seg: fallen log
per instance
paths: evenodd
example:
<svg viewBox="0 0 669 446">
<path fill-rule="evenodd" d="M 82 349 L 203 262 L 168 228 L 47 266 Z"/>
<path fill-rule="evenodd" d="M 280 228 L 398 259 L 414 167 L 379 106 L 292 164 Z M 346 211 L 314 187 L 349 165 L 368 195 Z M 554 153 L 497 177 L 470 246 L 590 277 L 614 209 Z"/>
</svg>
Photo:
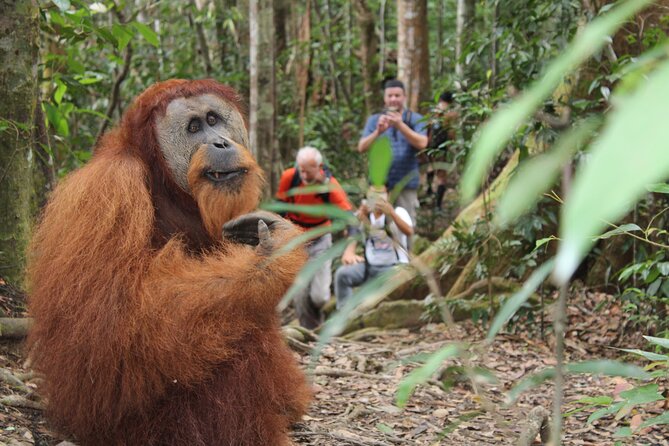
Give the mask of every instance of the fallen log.
<svg viewBox="0 0 669 446">
<path fill-rule="evenodd" d="M 399 300 L 383 302 L 376 307 L 367 310 L 363 313 L 358 313 L 348 322 L 342 333 L 346 339 L 355 339 L 359 336 L 364 337 L 376 332 L 380 329 L 417 328 L 431 322 L 441 322 L 440 314 L 436 309 L 443 305 L 448 306 L 455 322 L 470 319 L 475 312 L 484 311 L 490 308 L 491 301 L 496 308 L 512 294 L 515 289 L 494 296 L 472 301 L 465 299 L 472 296 L 479 289 L 487 287 L 487 279 L 474 284 L 466 290 L 471 294 L 462 293 L 452 298 L 413 300 Z M 538 305 L 540 299 L 536 294 L 527 299 L 531 305 Z M 510 285 L 507 280 L 502 285 Z"/>
<path fill-rule="evenodd" d="M 24 338 L 27 334 L 29 329 L 32 324 L 32 318 L 0 318 L 0 339 L 19 339 Z"/>
</svg>

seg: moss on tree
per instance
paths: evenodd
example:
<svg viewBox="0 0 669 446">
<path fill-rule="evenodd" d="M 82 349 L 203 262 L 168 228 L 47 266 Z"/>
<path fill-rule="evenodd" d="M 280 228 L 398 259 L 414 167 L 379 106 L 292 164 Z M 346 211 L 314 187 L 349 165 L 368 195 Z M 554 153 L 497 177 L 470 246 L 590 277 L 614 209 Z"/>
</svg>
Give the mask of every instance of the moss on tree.
<svg viewBox="0 0 669 446">
<path fill-rule="evenodd" d="M 0 66 L 0 96 L 2 100 L 2 114 L 0 118 L 0 276 L 13 283 L 21 285 L 25 260 L 25 250 L 29 238 L 33 206 L 34 187 L 33 180 L 33 170 L 36 162 L 33 150 L 33 120 L 35 111 L 37 94 L 38 20 L 38 10 L 36 2 L 30 0 L 12 1 L 0 0 L 0 58 L 3 62 Z"/>
</svg>

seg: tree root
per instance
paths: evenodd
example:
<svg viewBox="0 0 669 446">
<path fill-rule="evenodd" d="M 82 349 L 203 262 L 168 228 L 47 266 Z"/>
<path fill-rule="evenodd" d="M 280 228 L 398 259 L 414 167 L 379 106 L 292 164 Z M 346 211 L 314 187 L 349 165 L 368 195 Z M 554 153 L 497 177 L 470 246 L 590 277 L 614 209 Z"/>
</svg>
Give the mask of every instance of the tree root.
<svg viewBox="0 0 669 446">
<path fill-rule="evenodd" d="M 540 435 L 542 445 L 546 445 L 549 440 L 550 434 L 550 429 L 549 422 L 550 414 L 547 409 L 541 406 L 537 406 L 530 411 L 528 415 L 526 425 L 519 438 L 518 442 L 518 446 L 531 446 L 534 442 L 535 438 Z"/>
</svg>

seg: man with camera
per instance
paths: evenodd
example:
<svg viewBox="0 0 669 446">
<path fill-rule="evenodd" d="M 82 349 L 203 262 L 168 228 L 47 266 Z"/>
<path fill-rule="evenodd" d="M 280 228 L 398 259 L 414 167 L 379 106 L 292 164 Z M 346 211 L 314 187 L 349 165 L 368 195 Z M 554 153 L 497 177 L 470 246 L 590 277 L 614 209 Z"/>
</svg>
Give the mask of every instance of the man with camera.
<svg viewBox="0 0 669 446">
<path fill-rule="evenodd" d="M 388 201 L 388 195 L 385 187 L 377 188 L 371 187 L 356 214 L 364 229 L 365 237 L 364 257 L 356 254 L 357 241 L 353 241 L 348 245 L 342 256 L 342 266 L 338 268 L 335 274 L 334 286 L 338 309 L 342 307 L 353 292 L 353 288 L 362 285 L 365 281 L 378 275 L 397 264 L 408 263 L 409 259 L 407 247 L 408 241 L 413 233 L 413 225 L 407 211 L 401 207 L 393 207 Z"/>
<path fill-rule="evenodd" d="M 377 138 L 381 136 L 387 136 L 390 140 L 393 156 L 392 163 L 388 174 L 386 186 L 389 191 L 408 179 L 407 183 L 397 197 L 395 204 L 405 209 L 409 214 L 414 227 L 416 223 L 416 210 L 419 205 L 417 191 L 419 185 L 418 152 L 426 148 L 428 140 L 426 127 L 422 115 L 405 108 L 406 97 L 403 83 L 395 78 L 384 83 L 384 111 L 373 115 L 368 118 L 357 148 L 360 153 L 366 152 Z"/>
</svg>

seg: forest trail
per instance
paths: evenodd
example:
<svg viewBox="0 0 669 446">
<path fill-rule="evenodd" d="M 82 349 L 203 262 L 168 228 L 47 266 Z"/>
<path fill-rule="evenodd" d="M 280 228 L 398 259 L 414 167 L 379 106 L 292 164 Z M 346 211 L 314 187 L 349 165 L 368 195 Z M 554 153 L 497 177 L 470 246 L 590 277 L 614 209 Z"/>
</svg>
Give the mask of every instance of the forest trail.
<svg viewBox="0 0 669 446">
<path fill-rule="evenodd" d="M 551 408 L 552 384 L 546 384 L 524 393 L 514 405 L 504 408 L 503 403 L 506 392 L 523 378 L 555 363 L 551 336 L 542 341 L 539 332 L 540 322 L 536 320 L 518 325 L 518 334 L 501 334 L 488 352 L 481 347 L 486 332 L 469 320 L 449 329 L 442 324 L 429 324 L 418 330 L 386 330 L 359 340 L 336 339 L 324 348 L 311 374 L 315 397 L 309 412 L 295 427 L 292 435 L 297 445 L 324 446 L 469 445 L 515 445 L 531 409 L 537 406 Z M 620 341 L 622 318 L 620 309 L 604 294 L 587 294 L 572 300 L 568 313 L 570 318 L 566 357 L 571 361 L 617 356 L 618 352 L 609 346 L 629 347 L 636 340 L 629 336 Z M 487 368 L 498 380 L 494 383 L 479 382 L 482 397 L 473 392 L 470 382 L 461 372 L 459 359 L 448 359 L 442 367 L 442 377 L 449 376 L 452 387 L 445 392 L 436 380 L 416 388 L 404 409 L 395 406 L 397 386 L 408 373 L 417 367 L 420 359 L 452 342 L 472 343 L 472 366 Z M 40 410 L 0 405 L 0 446 L 55 446 L 63 440 L 49 431 Z M 610 415 L 589 425 L 585 421 L 592 411 L 584 411 L 565 418 L 564 445 L 597 445 L 614 444 L 613 434 L 625 421 L 616 422 Z M 586 375 L 568 376 L 565 391 L 565 411 L 578 408 L 573 402 L 585 396 L 611 395 L 628 385 L 623 379 Z M 19 344 L 3 343 L 0 350 L 0 366 L 18 375 L 24 372 Z M 669 445 L 669 426 L 654 428 L 621 443 L 626 444 Z M 19 394 L 5 383 L 0 383 L 0 400 Z M 662 411 L 659 406 L 639 415 L 645 419 Z M 308 369 L 310 355 L 298 354 L 302 365 Z M 482 410 L 483 404 L 492 407 L 491 411 Z"/>
</svg>

